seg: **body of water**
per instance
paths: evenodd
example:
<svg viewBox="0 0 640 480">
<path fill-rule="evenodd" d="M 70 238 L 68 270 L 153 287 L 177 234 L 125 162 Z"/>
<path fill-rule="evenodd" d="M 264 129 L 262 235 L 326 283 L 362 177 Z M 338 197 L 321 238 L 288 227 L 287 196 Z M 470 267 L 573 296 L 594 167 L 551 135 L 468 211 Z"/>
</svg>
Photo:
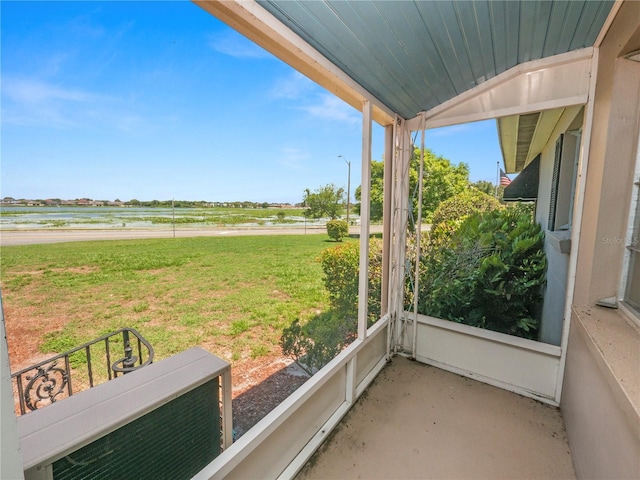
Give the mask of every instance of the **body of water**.
<svg viewBox="0 0 640 480">
<path fill-rule="evenodd" d="M 5 230 L 44 229 L 102 229 L 125 228 L 172 228 L 174 225 L 179 228 L 227 227 L 231 226 L 246 227 L 309 226 L 326 224 L 326 219 L 312 220 L 305 219 L 301 210 L 299 215 L 292 215 L 276 209 L 172 208 L 124 207 L 24 207 L 2 206 L 0 210 L 0 229 Z"/>
</svg>

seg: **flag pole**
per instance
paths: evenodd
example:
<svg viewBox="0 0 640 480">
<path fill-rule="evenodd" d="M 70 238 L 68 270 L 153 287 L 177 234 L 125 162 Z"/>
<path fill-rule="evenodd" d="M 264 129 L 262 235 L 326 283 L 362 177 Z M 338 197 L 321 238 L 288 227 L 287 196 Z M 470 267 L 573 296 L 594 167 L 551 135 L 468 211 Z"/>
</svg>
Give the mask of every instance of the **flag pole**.
<svg viewBox="0 0 640 480">
<path fill-rule="evenodd" d="M 498 190 L 500 179 L 500 170 L 499 166 L 500 162 L 498 160 L 497 162 L 496 180 L 495 191 L 495 197 L 497 200 L 498 196 Z"/>
</svg>

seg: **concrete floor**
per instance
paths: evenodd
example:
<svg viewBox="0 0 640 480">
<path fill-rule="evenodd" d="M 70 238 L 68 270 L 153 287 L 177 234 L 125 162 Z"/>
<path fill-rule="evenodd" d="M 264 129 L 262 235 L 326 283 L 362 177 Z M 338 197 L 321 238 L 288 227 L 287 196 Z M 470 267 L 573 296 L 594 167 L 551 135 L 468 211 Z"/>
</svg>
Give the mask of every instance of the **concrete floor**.
<svg viewBox="0 0 640 480">
<path fill-rule="evenodd" d="M 463 377 L 401 357 L 395 357 L 367 390 L 320 449 L 298 475 L 298 479 L 531 479 L 574 479 L 575 475 L 561 415 L 559 410 L 530 399 Z"/>
</svg>

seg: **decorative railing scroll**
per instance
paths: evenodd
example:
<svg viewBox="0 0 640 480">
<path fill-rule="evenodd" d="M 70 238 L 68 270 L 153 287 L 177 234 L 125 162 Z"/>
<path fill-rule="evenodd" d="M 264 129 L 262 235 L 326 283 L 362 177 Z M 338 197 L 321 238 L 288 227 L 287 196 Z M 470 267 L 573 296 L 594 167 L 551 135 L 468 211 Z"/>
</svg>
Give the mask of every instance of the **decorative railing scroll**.
<svg viewBox="0 0 640 480">
<path fill-rule="evenodd" d="M 131 328 L 123 328 L 11 374 L 17 409 L 21 415 L 50 404 L 84 390 L 113 379 L 120 374 L 124 374 L 152 363 L 154 355 L 153 347 L 139 332 Z M 123 357 L 112 361 L 112 349 L 114 347 L 122 347 Z M 133 355 L 134 347 L 137 355 Z"/>
</svg>

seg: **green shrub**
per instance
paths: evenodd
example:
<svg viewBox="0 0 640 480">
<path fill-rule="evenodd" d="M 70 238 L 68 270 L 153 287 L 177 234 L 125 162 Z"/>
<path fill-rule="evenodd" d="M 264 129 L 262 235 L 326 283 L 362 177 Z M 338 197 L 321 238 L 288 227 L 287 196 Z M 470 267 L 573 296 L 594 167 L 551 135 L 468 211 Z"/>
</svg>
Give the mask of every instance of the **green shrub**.
<svg viewBox="0 0 640 480">
<path fill-rule="evenodd" d="M 511 202 L 507 204 L 507 208 L 513 209 L 517 211 L 521 214 L 527 215 L 534 219 L 535 215 L 535 202 Z"/>
<path fill-rule="evenodd" d="M 451 236 L 459 227 L 462 222 L 470 215 L 480 212 L 486 212 L 500 209 L 502 207 L 498 200 L 487 194 L 475 189 L 469 189 L 442 202 L 435 211 L 433 217 L 428 242 L 426 242 L 428 251 L 433 249 L 444 248 L 448 243 Z"/>
<path fill-rule="evenodd" d="M 358 242 L 352 242 L 330 248 L 323 251 L 320 258 L 324 276 L 323 280 L 329 295 L 332 309 L 341 313 L 345 316 L 357 317 L 358 294 L 359 288 L 359 257 L 360 251 Z M 371 323 L 378 319 L 380 314 L 380 305 L 382 274 L 382 242 L 378 239 L 371 239 L 369 243 L 369 283 L 368 318 Z"/>
<path fill-rule="evenodd" d="M 327 230 L 328 236 L 338 242 L 342 241 L 342 237 L 343 238 L 348 236 L 348 223 L 344 220 L 331 220 L 326 223 Z"/>
<path fill-rule="evenodd" d="M 459 221 L 474 213 L 496 210 L 502 207 L 500 202 L 494 197 L 475 189 L 469 189 L 442 202 L 435 211 L 432 220 L 432 225 L 436 226 L 441 223 L 447 221 Z"/>
<path fill-rule="evenodd" d="M 297 318 L 289 327 L 284 329 L 280 342 L 283 354 L 293 359 L 303 370 L 312 375 L 334 358 L 337 354 L 355 338 L 357 330 L 357 321 L 353 318 L 347 319 L 330 311 L 318 315 L 302 326 Z"/>
<path fill-rule="evenodd" d="M 321 258 L 325 287 L 329 293 L 331 307 L 329 311 L 319 314 L 303 325 L 296 319 L 289 327 L 284 329 L 280 342 L 283 354 L 290 357 L 311 375 L 327 363 L 355 338 L 357 333 L 357 321 L 359 278 L 359 242 L 351 242 L 322 251 Z M 368 308 L 368 326 L 372 325 L 380 316 L 382 253 L 382 241 L 373 238 L 369 244 L 369 285 Z"/>
<path fill-rule="evenodd" d="M 421 276 L 419 308 L 420 313 L 535 340 L 539 321 L 541 298 L 541 289 L 545 279 L 546 259 L 543 249 L 543 231 L 530 215 L 519 210 L 510 208 L 470 215 L 452 232 L 448 243 L 433 247 L 429 254 L 421 258 Z"/>
</svg>

